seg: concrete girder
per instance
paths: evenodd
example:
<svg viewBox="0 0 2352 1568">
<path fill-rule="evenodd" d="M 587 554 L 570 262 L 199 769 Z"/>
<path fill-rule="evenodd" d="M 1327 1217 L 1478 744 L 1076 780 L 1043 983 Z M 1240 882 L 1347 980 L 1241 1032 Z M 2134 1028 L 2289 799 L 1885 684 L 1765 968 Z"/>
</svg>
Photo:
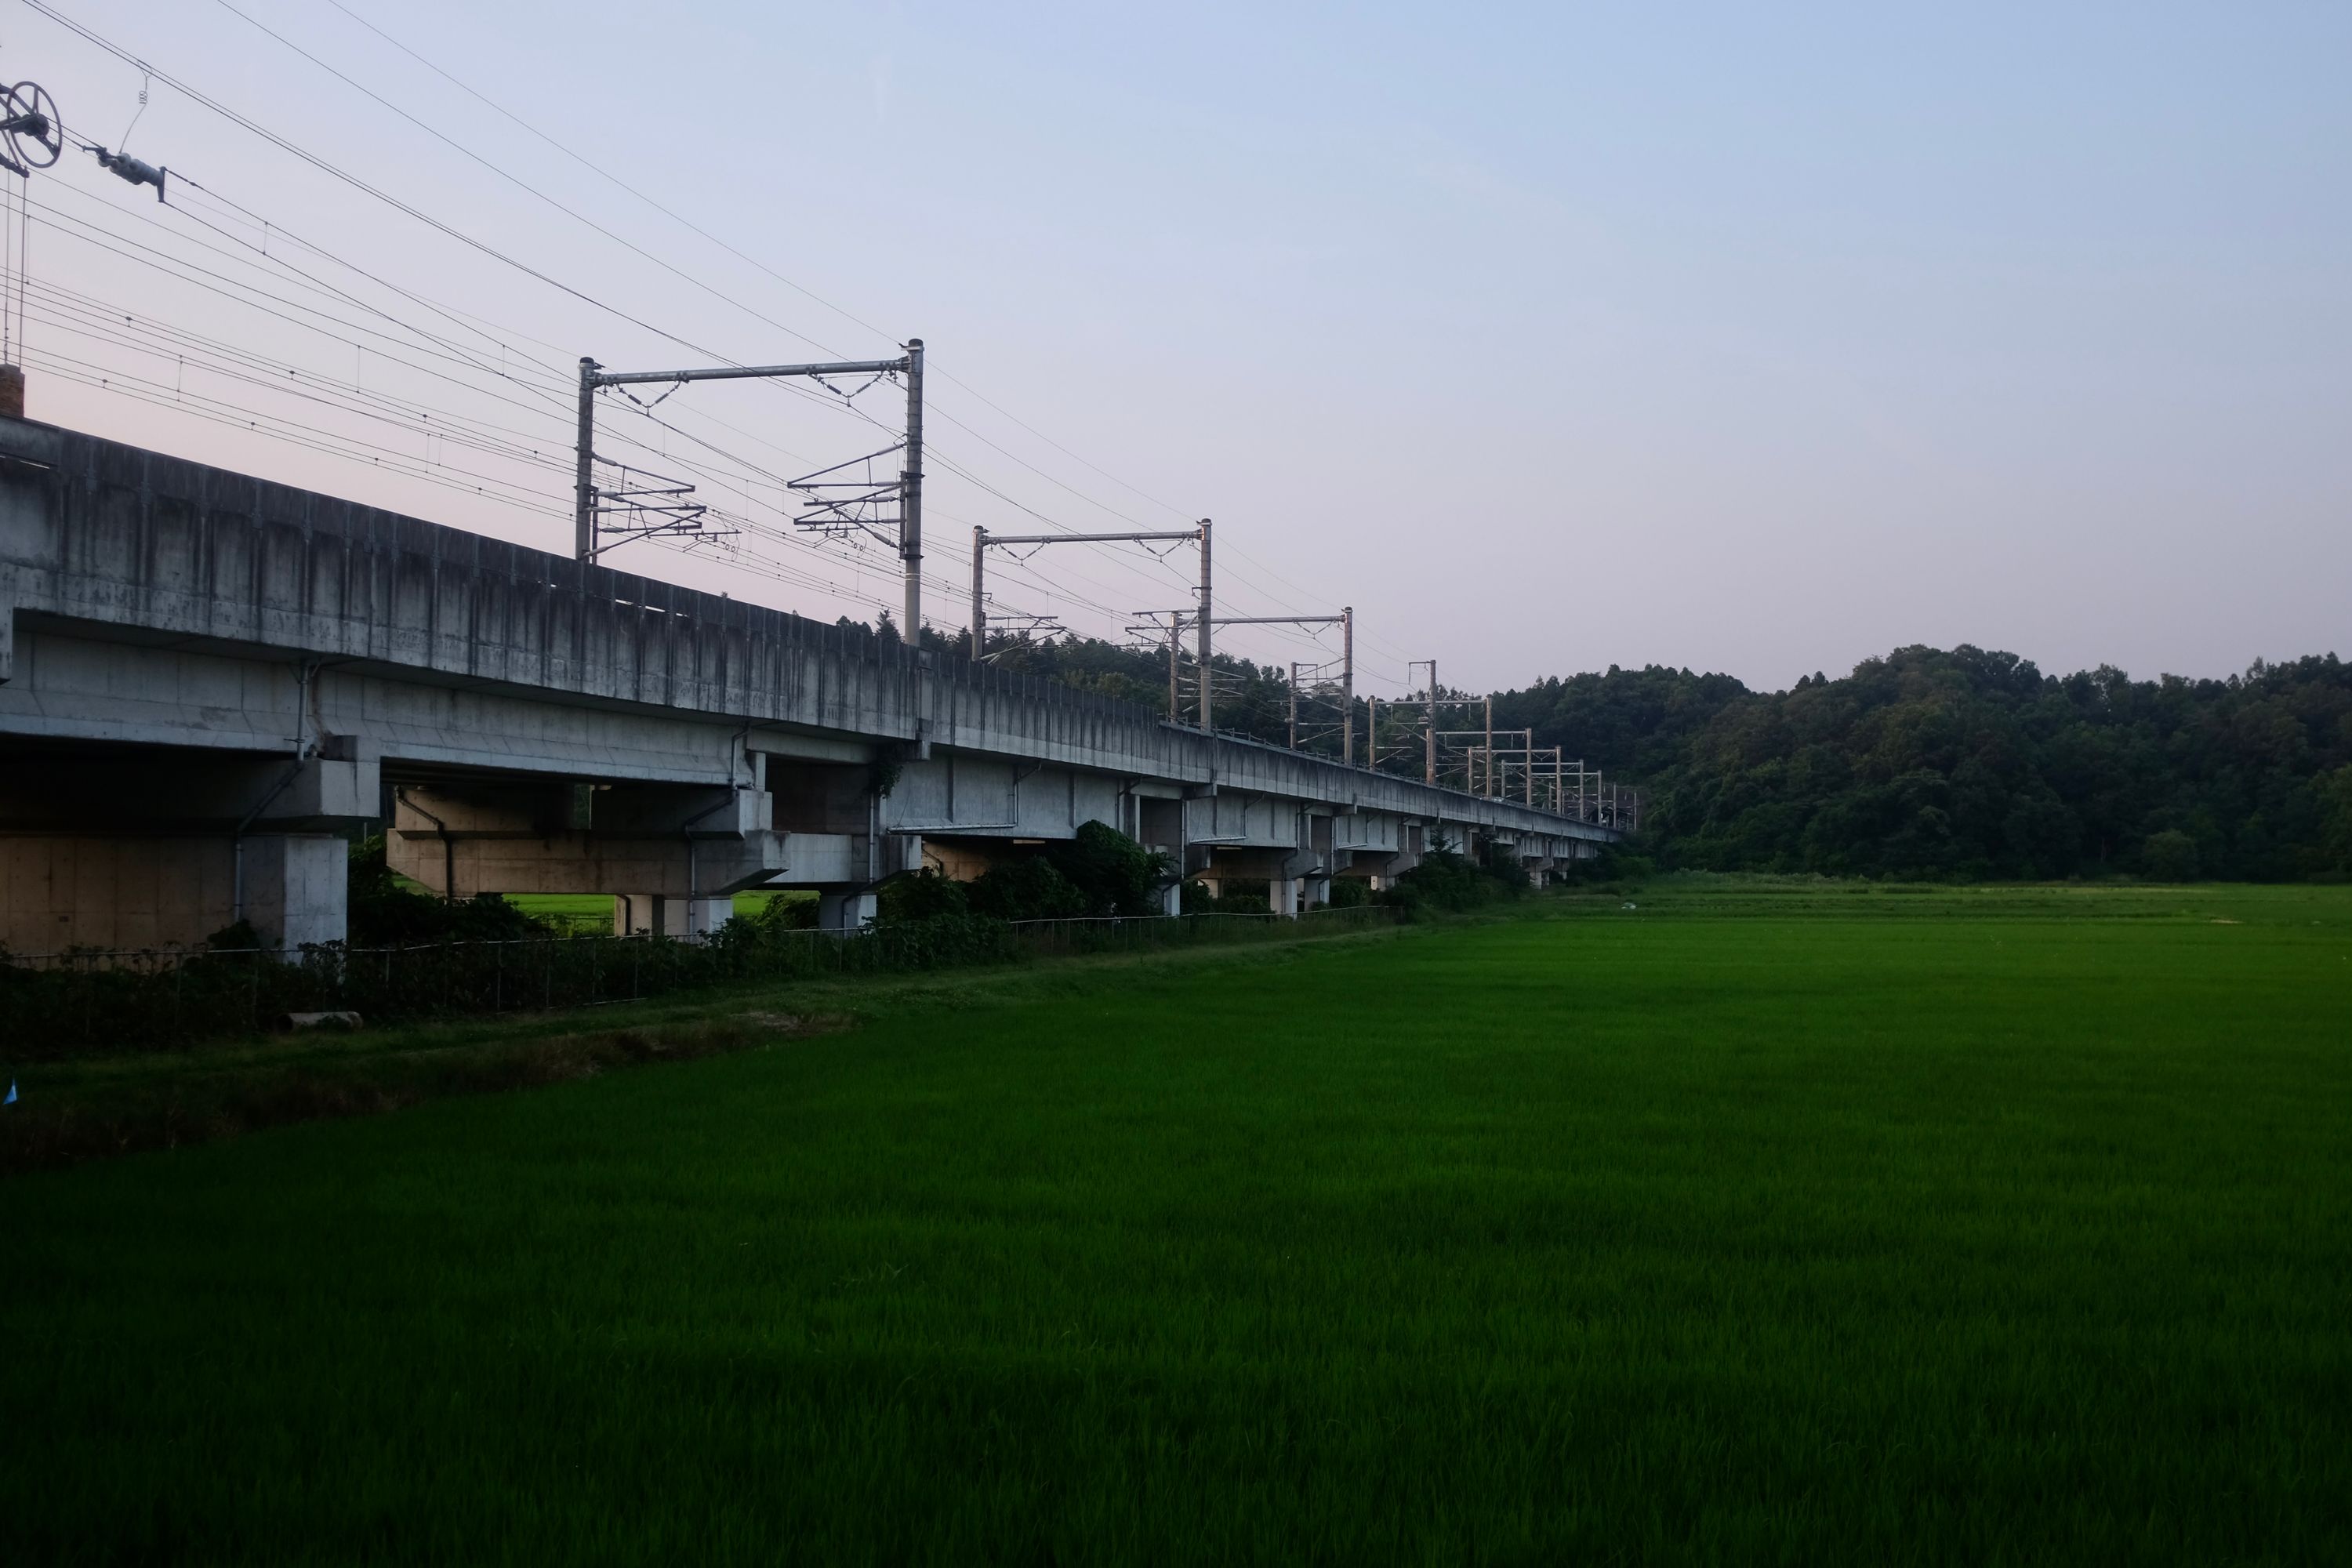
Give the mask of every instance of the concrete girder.
<svg viewBox="0 0 2352 1568">
<path fill-rule="evenodd" d="M 783 837 L 760 825 L 771 807 L 760 792 L 688 785 L 561 786 L 484 780 L 461 785 L 397 785 L 386 849 L 392 868 L 446 897 L 464 899 L 481 893 L 610 893 L 679 899 L 709 899 L 764 884 L 785 868 Z"/>
<path fill-rule="evenodd" d="M 1403 821 L 1391 814 L 1350 812 L 1333 818 L 1333 847 L 1379 852 L 1392 852 L 1402 847 Z"/>
<path fill-rule="evenodd" d="M 1223 846 L 1211 846 L 1201 876 L 1220 882 L 1281 879 L 1293 880 L 1312 875 L 1328 876 L 1330 867 L 1309 850 Z"/>
<path fill-rule="evenodd" d="M 1185 801 L 1185 828 L 1187 843 L 1297 849 L 1301 841 L 1300 811 L 1296 802 L 1234 791 L 1220 791 L 1217 795 Z"/>
<path fill-rule="evenodd" d="M 1020 764 L 1001 759 L 940 750 L 929 760 L 904 763 L 884 802 L 883 821 L 890 830 L 1013 837 L 1068 838 L 1087 821 L 1099 821 L 1134 835 L 1136 810 L 1128 779 L 1049 763 Z"/>
<path fill-rule="evenodd" d="M 884 752 L 897 749 L 895 744 L 801 732 L 767 725 L 745 731 L 744 749 L 749 756 L 780 764 L 800 763 L 874 765 L 884 760 Z"/>
<path fill-rule="evenodd" d="M 0 612 L 15 662 L 0 674 L 0 725 L 73 722 L 74 710 L 12 700 L 17 666 L 41 664 L 25 647 L 62 624 L 82 637 L 227 655 L 277 668 L 270 702 L 283 708 L 297 664 L 404 689 L 408 711 L 385 713 L 383 755 L 429 748 L 436 763 L 530 767 L 595 777 L 687 778 L 717 762 L 719 782 L 734 782 L 748 735 L 769 731 L 923 753 L 942 749 L 1198 789 L 1272 795 L 1335 810 L 1390 809 L 1412 816 L 1447 800 L 1472 824 L 1536 826 L 1551 816 L 1266 745 L 1170 726 L 1146 709 L 946 659 L 907 646 L 29 422 L 6 420 L 0 429 Z M 578 734 L 574 716 L 551 717 L 547 732 L 499 721 L 492 710 L 520 700 L 561 714 L 604 712 L 624 721 L 621 735 Z M 215 737 L 248 718 L 256 738 L 280 730 L 248 700 L 200 705 L 176 694 L 147 715 L 218 707 Z M 649 720 L 705 731 L 717 745 L 647 745 Z M 93 738 L 124 738 L 135 715 L 110 712 Z M 1585 824 L 1577 836 L 1612 840 L 1614 830 Z"/>
<path fill-rule="evenodd" d="M 924 835 L 919 839 L 922 864 L 958 882 L 972 881 L 1013 859 L 1029 852 L 1025 847 L 1016 847 L 1006 838 Z"/>
<path fill-rule="evenodd" d="M 304 867 L 325 867 L 324 846 L 252 852 L 256 828 L 292 841 L 374 816 L 383 802 L 376 777 L 462 797 L 488 774 L 538 781 L 551 803 L 531 808 L 530 827 L 481 828 L 467 856 L 505 868 L 459 876 L 454 844 L 392 836 L 402 864 L 460 891 L 527 873 L 596 891 L 716 901 L 707 882 L 768 870 L 764 884 L 866 889 L 919 860 L 924 833 L 977 841 L 1061 837 L 1099 819 L 1172 853 L 1188 869 L 1208 862 L 1218 845 L 1318 856 L 1327 873 L 1393 875 L 1440 824 L 1464 847 L 1480 832 L 1542 832 L 1583 844 L 1616 841 L 1617 830 L 1163 721 L 1148 710 L 845 629 L 23 420 L 0 418 L 0 744 L 141 751 L 156 776 L 197 751 L 241 757 L 266 776 L 307 752 L 316 764 L 289 778 L 266 809 L 223 821 L 253 784 L 232 766 L 179 788 L 66 790 L 21 809 L 29 832 L 185 846 L 149 858 L 186 864 L 122 929 L 183 930 L 154 911 L 218 908 L 206 891 L 223 852 L 238 860 L 229 834 L 246 821 L 246 856 L 291 855 L 289 931 L 305 927 Z M 764 823 L 749 804 L 721 837 L 621 785 L 736 792 L 772 806 Z M 41 859 L 24 874 L 50 889 L 90 879 L 63 861 L 127 864 L 140 850 L 18 850 Z M 637 857 L 662 879 L 634 884 L 628 832 L 646 848 Z M 562 838 L 531 872 L 520 845 Z M 112 919 L 98 891 L 80 940 Z"/>
<path fill-rule="evenodd" d="M 770 825 L 777 830 L 823 834 L 868 835 L 876 829 L 877 774 L 872 764 L 779 763 L 772 760 L 761 772 L 772 805 Z"/>
<path fill-rule="evenodd" d="M 377 768 L 372 762 L 201 750 L 65 749 L 51 744 L 23 748 L 0 745 L 0 832 L 16 833 L 89 829 L 131 836 L 229 834 L 240 829 L 339 833 L 360 829 L 378 817 L 380 794 Z"/>
<path fill-rule="evenodd" d="M 778 836 L 765 833 L 749 840 L 691 845 L 678 839 L 613 838 L 565 833 L 544 838 L 439 838 L 429 826 L 420 831 L 403 827 L 387 838 L 391 868 L 438 894 L 464 900 L 483 893 L 640 894 L 676 899 L 706 898 L 774 885 L 782 868 Z"/>
<path fill-rule="evenodd" d="M 353 759 L 614 780 L 732 783 L 745 778 L 737 724 L 714 719 L 549 703 L 527 694 L 415 679 L 397 679 L 316 660 L 306 677 L 302 660 L 79 636 L 100 628 L 40 622 L 38 633 L 22 639 L 34 677 L 30 689 L 0 688 L 0 731 L 31 739 L 291 754 L 298 730 L 332 755 L 341 747 Z"/>
</svg>

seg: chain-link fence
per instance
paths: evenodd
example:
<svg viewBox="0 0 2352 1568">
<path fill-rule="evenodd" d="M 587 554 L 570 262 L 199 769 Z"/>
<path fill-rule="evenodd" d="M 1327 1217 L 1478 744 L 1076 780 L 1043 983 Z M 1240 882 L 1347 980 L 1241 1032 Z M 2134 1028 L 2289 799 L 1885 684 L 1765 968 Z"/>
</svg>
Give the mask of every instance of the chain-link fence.
<svg viewBox="0 0 2352 1568">
<path fill-rule="evenodd" d="M 0 1059 L 25 1060 L 150 1048 L 265 1032 L 305 1013 L 353 1013 L 370 1024 L 583 1006 L 638 999 L 730 982 L 793 980 L 1010 962 L 1034 956 L 1133 952 L 1217 942 L 1244 942 L 1311 931 L 1350 930 L 1393 922 L 1397 910 L 1372 906 L 1316 910 L 1297 918 L 1227 913 L 1007 922 L 966 915 L 869 926 L 855 932 L 727 927 L 700 942 L 602 935 L 365 948 L 308 946 L 290 955 L 273 951 L 164 950 L 0 955 Z"/>
</svg>

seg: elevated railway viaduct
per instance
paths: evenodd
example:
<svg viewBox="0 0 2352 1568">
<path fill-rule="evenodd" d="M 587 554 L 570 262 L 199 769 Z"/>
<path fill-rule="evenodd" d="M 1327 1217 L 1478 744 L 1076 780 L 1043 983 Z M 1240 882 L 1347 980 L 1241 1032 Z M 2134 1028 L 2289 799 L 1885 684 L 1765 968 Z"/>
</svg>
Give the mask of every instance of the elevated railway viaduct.
<svg viewBox="0 0 2352 1568">
<path fill-rule="evenodd" d="M 1277 912 L 1325 896 L 1330 878 L 1394 876 L 1438 840 L 1507 846 L 1538 874 L 1619 836 L 1617 828 L 1172 723 L 1141 707 L 926 653 L 901 643 L 37 423 L 0 417 L 0 942 L 19 952 L 194 943 L 239 919 L 286 947 L 344 937 L 347 839 L 383 823 L 394 868 L 439 893 L 610 893 L 623 928 L 690 936 L 712 928 L 739 889 L 816 889 L 824 923 L 846 929 L 866 918 L 882 881 L 928 864 L 961 878 L 1101 820 L 1225 889 L 1261 885 Z"/>
</svg>

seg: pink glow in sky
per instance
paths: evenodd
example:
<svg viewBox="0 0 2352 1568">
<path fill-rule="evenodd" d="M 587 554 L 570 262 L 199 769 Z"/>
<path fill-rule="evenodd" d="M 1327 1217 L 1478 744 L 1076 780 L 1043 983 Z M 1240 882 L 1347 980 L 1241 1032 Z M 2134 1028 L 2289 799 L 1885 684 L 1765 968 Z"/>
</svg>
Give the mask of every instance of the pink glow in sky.
<svg viewBox="0 0 2352 1568">
<path fill-rule="evenodd" d="M 1999 646 L 2042 663 L 2208 675 L 2347 645 L 2345 585 L 2352 571 L 2352 11 L 2340 5 L 1689 7 L 977 7 L 343 0 L 58 0 L 95 33 L 465 233 L 647 323 L 745 362 L 874 356 L 919 334 L 933 352 L 932 617 L 961 625 L 969 530 L 1160 528 L 1215 517 L 1223 604 L 1244 615 L 1357 607 L 1365 689 L 1402 689 L 1405 659 L 1438 656 L 1450 683 L 1500 686 L 1615 663 L 1719 668 L 1767 687 L 1913 642 Z M 569 374 L 580 354 L 636 369 L 694 362 L 688 351 L 399 215 L 157 82 L 129 148 L 193 182 L 167 208 L 75 155 L 33 182 L 30 414 L 559 550 L 568 548 Z M 882 445 L 857 417 L 762 387 L 689 387 L 659 413 L 730 454 L 704 493 L 774 523 L 784 478 Z M 1064 549 L 1005 569 L 1004 600 L 1115 637 L 1131 611 L 1179 602 L 1192 561 Z M 829 617 L 896 602 L 887 560 L 804 540 L 773 546 L 784 580 L 634 545 L 619 563 Z M 0 31 L 0 73 L 49 86 L 78 135 L 120 145 L 142 73 L 21 6 Z M 356 14 L 784 278 L 790 287 L 648 208 L 360 26 Z M 335 456 L 190 415 L 190 395 L 315 422 Z M 203 286 L 218 274 L 382 330 L 356 343 Z M 253 28 L 261 21 L 530 187 L 485 168 Z M 639 420 L 644 461 L 702 462 L 708 449 Z M 1311 656 L 1311 643 L 1269 632 L 1231 645 L 1267 661 Z M 590 216 L 659 262 L 567 217 L 542 195 Z"/>
</svg>

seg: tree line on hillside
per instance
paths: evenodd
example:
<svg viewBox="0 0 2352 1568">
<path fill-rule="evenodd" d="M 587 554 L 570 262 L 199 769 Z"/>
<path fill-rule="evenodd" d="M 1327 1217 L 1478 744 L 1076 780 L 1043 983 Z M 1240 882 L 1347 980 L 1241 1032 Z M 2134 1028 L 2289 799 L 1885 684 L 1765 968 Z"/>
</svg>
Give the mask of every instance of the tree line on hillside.
<svg viewBox="0 0 2352 1568">
<path fill-rule="evenodd" d="M 1533 729 L 1535 742 L 1643 790 L 1645 849 L 1668 867 L 1911 878 L 2205 877 L 2267 880 L 2352 876 L 2352 668 L 2333 654 L 2254 666 L 2227 679 L 2134 679 L 2112 667 L 2051 677 L 2020 656 L 1964 646 L 1902 647 L 1834 679 L 1817 673 L 1782 692 L 1757 692 L 1729 675 L 1654 666 L 1556 678 L 1492 696 L 1496 730 Z M 1067 637 L 991 638 L 991 659 L 1003 667 L 1165 710 L 1165 652 Z M 1289 671 L 1219 655 L 1218 728 L 1279 745 L 1288 740 Z M 1419 711 L 1381 711 L 1381 765 L 1409 776 L 1422 772 Z M 1301 748 L 1338 755 L 1336 689 L 1302 693 L 1315 723 Z M 924 630 L 926 643 L 952 657 L 969 657 L 969 640 Z M 1354 704 L 1359 752 L 1370 705 Z"/>
<path fill-rule="evenodd" d="M 1535 727 L 1538 740 L 1642 784 L 1648 848 L 1670 867 L 1911 878 L 2054 878 L 2128 873 L 2173 881 L 2199 876 L 2269 881 L 2352 874 L 2352 668 L 2332 655 L 2253 667 L 2227 679 L 2134 679 L 2111 667 L 2054 678 L 2017 656 L 1962 646 L 1948 651 L 1914 646 L 1864 662 L 1844 678 L 1809 677 L 1786 692 L 1755 693 L 1732 678 L 1656 667 L 1557 679 L 1496 696 L 1496 724 Z"/>
</svg>

